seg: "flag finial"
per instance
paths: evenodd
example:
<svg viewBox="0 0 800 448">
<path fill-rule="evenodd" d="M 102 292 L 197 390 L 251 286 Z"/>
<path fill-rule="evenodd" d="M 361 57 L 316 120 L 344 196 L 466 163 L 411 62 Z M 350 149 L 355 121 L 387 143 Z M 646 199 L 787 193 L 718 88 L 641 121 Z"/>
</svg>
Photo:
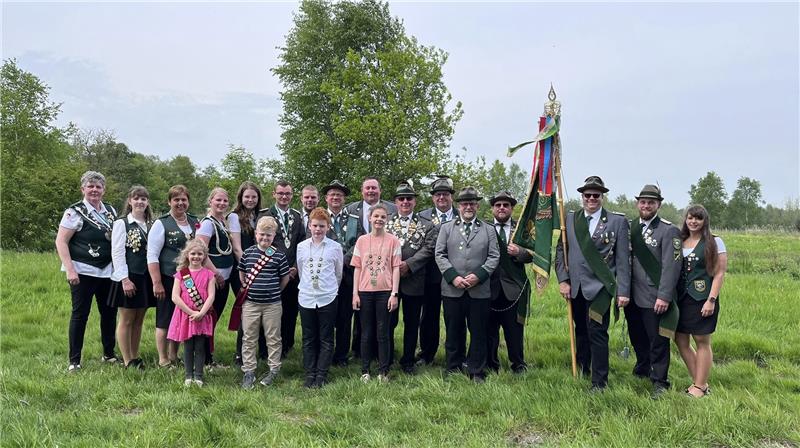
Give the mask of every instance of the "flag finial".
<svg viewBox="0 0 800 448">
<path fill-rule="evenodd" d="M 557 96 L 552 83 L 551 84 L 548 96 L 549 101 L 546 102 L 544 106 L 544 115 L 553 117 L 560 116 L 561 108 L 561 103 L 556 100 Z"/>
</svg>

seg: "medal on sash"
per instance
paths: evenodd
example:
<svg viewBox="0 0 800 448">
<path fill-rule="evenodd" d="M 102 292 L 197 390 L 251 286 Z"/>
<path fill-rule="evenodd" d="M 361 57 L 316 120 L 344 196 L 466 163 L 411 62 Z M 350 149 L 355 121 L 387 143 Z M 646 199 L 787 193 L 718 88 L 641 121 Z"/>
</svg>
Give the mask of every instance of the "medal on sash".
<svg viewBox="0 0 800 448">
<path fill-rule="evenodd" d="M 204 302 L 194 281 L 188 268 L 185 268 L 180 271 L 182 277 L 182 281 L 184 286 L 187 290 L 187 292 L 195 307 L 198 311 L 202 309 Z"/>
</svg>

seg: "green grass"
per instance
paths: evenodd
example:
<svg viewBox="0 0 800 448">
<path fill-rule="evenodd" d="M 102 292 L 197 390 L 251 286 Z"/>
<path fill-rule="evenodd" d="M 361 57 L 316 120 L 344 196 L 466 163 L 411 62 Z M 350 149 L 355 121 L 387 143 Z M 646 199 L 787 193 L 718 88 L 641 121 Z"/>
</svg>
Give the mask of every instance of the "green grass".
<svg viewBox="0 0 800 448">
<path fill-rule="evenodd" d="M 611 327 L 611 389 L 600 395 L 587 395 L 588 380 L 571 378 L 569 367 L 569 346 L 563 301 L 556 294 L 554 281 L 544 296 L 535 298 L 526 332 L 526 356 L 533 369 L 520 378 L 503 371 L 478 387 L 462 377 L 442 378 L 440 367 L 423 368 L 414 378 L 395 373 L 389 385 L 361 384 L 356 366 L 332 370 L 332 383 L 317 392 L 303 389 L 299 350 L 292 351 L 275 388 L 240 391 L 240 373 L 232 369 L 207 375 L 207 388 L 183 389 L 181 372 L 150 368 L 142 373 L 100 364 L 98 312 L 93 308 L 87 332 L 82 373 L 66 375 L 68 321 L 70 304 L 68 288 L 55 255 L 3 252 L 0 305 L 0 386 L 2 391 L 0 441 L 3 446 L 419 446 L 620 446 L 775 447 L 800 446 L 800 239 L 796 234 L 723 234 L 732 261 L 721 298 L 720 324 L 714 338 L 716 364 L 712 372 L 713 396 L 695 401 L 680 393 L 691 382 L 675 349 L 669 376 L 675 387 L 660 401 L 649 400 L 649 382 L 629 375 L 634 361 L 617 356 L 623 345 L 619 324 Z M 142 346 L 146 364 L 154 366 L 153 313 L 149 311 Z M 217 339 L 218 354 L 229 361 L 234 349 L 234 334 L 222 330 Z M 436 363 L 441 366 L 442 350 Z"/>
</svg>

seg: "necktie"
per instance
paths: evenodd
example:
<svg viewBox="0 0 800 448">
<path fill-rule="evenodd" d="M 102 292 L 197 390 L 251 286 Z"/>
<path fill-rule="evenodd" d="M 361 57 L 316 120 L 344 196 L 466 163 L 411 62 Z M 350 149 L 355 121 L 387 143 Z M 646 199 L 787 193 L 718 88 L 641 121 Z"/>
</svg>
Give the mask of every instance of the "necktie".
<svg viewBox="0 0 800 448">
<path fill-rule="evenodd" d="M 592 233 L 591 224 L 590 224 L 593 217 L 590 215 L 586 217 L 589 230 L 589 234 L 592 235 Z"/>
<path fill-rule="evenodd" d="M 504 223 L 499 223 L 500 228 L 498 234 L 499 240 L 505 244 L 507 243 L 506 233 L 504 229 L 506 224 Z"/>
<path fill-rule="evenodd" d="M 334 229 L 336 234 L 339 235 L 341 231 L 341 227 L 339 221 L 339 216 L 337 215 L 333 217 L 333 219 Z"/>
<path fill-rule="evenodd" d="M 443 213 L 441 213 L 440 216 L 440 222 L 444 223 L 445 222 L 447 221 L 447 214 Z"/>
<path fill-rule="evenodd" d="M 467 237 L 469 237 L 471 230 L 471 222 L 468 222 L 464 224 L 464 232 Z"/>
<path fill-rule="evenodd" d="M 401 222 L 407 222 L 409 219 L 408 215 L 400 218 Z"/>
<path fill-rule="evenodd" d="M 284 227 L 285 231 L 286 234 L 283 236 L 288 236 L 289 230 L 289 214 L 288 212 L 283 214 Z"/>
<path fill-rule="evenodd" d="M 643 233 L 645 232 L 646 224 L 644 223 L 640 223 L 641 228 L 641 232 Z"/>
</svg>

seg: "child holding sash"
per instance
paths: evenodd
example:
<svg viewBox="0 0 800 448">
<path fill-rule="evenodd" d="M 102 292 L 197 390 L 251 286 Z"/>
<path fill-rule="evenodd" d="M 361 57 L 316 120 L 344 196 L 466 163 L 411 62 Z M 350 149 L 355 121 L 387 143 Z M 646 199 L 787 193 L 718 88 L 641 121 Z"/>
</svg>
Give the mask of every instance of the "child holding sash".
<svg viewBox="0 0 800 448">
<path fill-rule="evenodd" d="M 203 387 L 203 370 L 205 363 L 206 347 L 209 338 L 213 336 L 214 324 L 212 315 L 216 289 L 213 272 L 204 266 L 208 258 L 208 249 L 202 241 L 195 239 L 188 242 L 180 254 L 172 292 L 172 300 L 176 306 L 169 328 L 167 337 L 171 340 L 184 343 L 185 387 L 194 384 Z"/>
</svg>

